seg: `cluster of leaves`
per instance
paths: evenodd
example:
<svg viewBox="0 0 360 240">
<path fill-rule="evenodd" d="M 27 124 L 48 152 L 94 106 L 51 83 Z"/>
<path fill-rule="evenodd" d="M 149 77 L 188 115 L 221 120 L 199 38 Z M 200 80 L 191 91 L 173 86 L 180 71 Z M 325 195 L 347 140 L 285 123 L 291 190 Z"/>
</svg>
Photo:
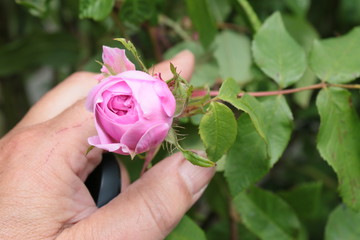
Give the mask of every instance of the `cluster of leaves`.
<svg viewBox="0 0 360 240">
<path fill-rule="evenodd" d="M 171 0 L 112 0 L 46 1 L 20 0 L 16 2 L 29 9 L 30 15 L 23 8 L 8 0 L 0 3 L 4 21 L 0 21 L 2 34 L 0 38 L 0 84 L 1 98 L 0 124 L 9 129 L 35 99 L 33 90 L 43 83 L 45 90 L 75 70 L 100 70 L 95 61 L 100 59 L 101 45 L 114 45 L 113 37 L 124 37 L 132 40 L 148 67 L 164 58 L 170 58 L 183 49 L 190 49 L 196 57 L 197 63 L 191 83 L 195 93 L 204 92 L 204 96 L 190 99 L 187 110 L 179 116 L 178 131 L 187 136 L 179 142 L 184 149 L 204 149 L 211 161 L 217 162 L 218 171 L 199 203 L 184 218 L 168 239 L 358 239 L 360 219 L 360 151 L 359 90 L 348 90 L 358 86 L 360 67 L 360 2 L 351 0 L 259 0 L 255 1 L 237 0 Z M 125 161 L 133 179 L 137 178 L 143 163 L 137 159 L 133 161 Z M 287 95 L 285 88 L 310 90 Z M 30 98 L 19 101 L 19 91 Z M 167 151 L 160 151 L 156 159 L 163 158 Z M 208 94 L 216 93 L 216 97 L 210 98 Z M 45 78 L 53 81 L 38 82 Z"/>
</svg>

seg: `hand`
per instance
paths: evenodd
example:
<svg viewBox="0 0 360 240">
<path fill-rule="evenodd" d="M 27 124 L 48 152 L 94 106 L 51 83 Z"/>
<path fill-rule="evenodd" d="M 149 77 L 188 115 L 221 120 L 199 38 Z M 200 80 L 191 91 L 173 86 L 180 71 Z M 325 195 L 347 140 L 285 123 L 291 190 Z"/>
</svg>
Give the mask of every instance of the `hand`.
<svg viewBox="0 0 360 240">
<path fill-rule="evenodd" d="M 74 74 L 46 94 L 39 102 L 34 105 L 18 125 L 0 140 L 0 239 L 132 239 L 163 239 L 175 226 L 192 204 L 199 198 L 215 170 L 191 165 L 179 152 L 158 163 L 133 184 L 129 185 L 126 173 L 122 173 L 123 192 L 104 207 L 98 209 L 84 184 L 85 179 L 101 160 L 101 150 L 93 149 L 86 157 L 85 153 L 88 147 L 87 138 L 95 134 L 94 122 L 92 113 L 86 111 L 82 100 L 96 83 L 95 74 L 82 72 Z M 185 79 L 190 79 L 193 70 L 194 56 L 186 50 L 170 61 L 176 66 Z M 164 80 L 172 76 L 169 70 L 169 62 L 164 62 L 155 66 L 155 72 L 161 72 Z"/>
</svg>

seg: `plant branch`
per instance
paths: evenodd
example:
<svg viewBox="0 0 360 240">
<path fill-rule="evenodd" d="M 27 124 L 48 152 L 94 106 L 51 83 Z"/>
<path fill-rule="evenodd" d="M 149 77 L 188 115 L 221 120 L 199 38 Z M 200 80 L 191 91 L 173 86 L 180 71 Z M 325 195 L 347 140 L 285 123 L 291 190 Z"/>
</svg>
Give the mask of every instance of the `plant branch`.
<svg viewBox="0 0 360 240">
<path fill-rule="evenodd" d="M 360 84 L 338 84 L 324 83 L 320 83 L 318 84 L 313 85 L 297 88 L 289 89 L 273 91 L 250 92 L 242 92 L 238 94 L 238 97 L 242 97 L 246 94 L 256 97 L 270 96 L 279 95 L 283 95 L 290 94 L 303 91 L 318 89 L 329 87 L 337 87 L 349 89 L 360 89 Z M 205 90 L 195 90 L 192 96 L 194 97 L 205 96 L 206 94 L 210 94 L 210 96 L 214 97 L 218 96 L 219 92 L 220 91 L 211 91 L 209 92 Z"/>
<path fill-rule="evenodd" d="M 175 31 L 184 41 L 189 41 L 193 40 L 191 38 L 181 26 L 177 23 L 168 17 L 162 14 L 160 14 L 159 17 L 159 22 L 169 27 Z"/>
<path fill-rule="evenodd" d="M 241 5 L 245 12 L 252 26 L 256 33 L 258 31 L 261 26 L 261 22 L 259 19 L 257 15 L 250 4 L 249 4 L 248 0 L 238 0 L 239 4 Z"/>
</svg>

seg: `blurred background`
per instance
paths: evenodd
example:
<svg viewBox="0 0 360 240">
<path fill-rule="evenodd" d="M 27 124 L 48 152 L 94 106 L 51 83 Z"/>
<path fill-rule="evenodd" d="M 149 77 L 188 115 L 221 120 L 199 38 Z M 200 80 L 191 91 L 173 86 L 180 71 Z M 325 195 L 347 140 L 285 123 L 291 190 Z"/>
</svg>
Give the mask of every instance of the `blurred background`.
<svg viewBox="0 0 360 240">
<path fill-rule="evenodd" d="M 100 66 L 95 60 L 101 61 L 102 45 L 122 47 L 112 38 L 123 37 L 131 40 L 141 54 L 146 65 L 150 66 L 164 59 L 170 58 L 183 49 L 189 49 L 195 54 L 197 62 L 196 69 L 191 83 L 196 87 L 206 86 L 216 89 L 225 78 L 234 77 L 244 90 L 255 91 L 273 90 L 278 87 L 254 65 L 251 57 L 250 44 L 253 35 L 253 31 L 243 10 L 237 0 L 109 0 L 99 1 L 95 8 L 92 0 L 0 0 L 0 137 L 18 122 L 30 107 L 35 102 L 47 91 L 72 73 L 78 71 L 88 71 L 99 72 Z M 340 202 L 336 192 L 337 182 L 334 172 L 320 157 L 316 149 L 316 136 L 319 124 L 319 119 L 312 92 L 308 91 L 286 97 L 295 117 L 295 125 L 291 141 L 283 157 L 270 173 L 261 182 L 262 187 L 275 191 L 295 208 L 301 220 L 307 228 L 311 239 L 322 239 L 326 220 L 330 211 Z M 360 24 L 360 0 L 251 0 L 251 4 L 261 20 L 265 19 L 275 11 L 280 11 L 288 31 L 298 43 L 308 51 L 314 39 L 341 36 Z M 228 204 L 229 194 L 224 177 L 218 173 L 201 202 L 188 213 L 206 232 L 208 239 L 234 239 L 231 211 Z M 185 132 L 188 136 L 183 143 L 184 147 L 198 145 L 197 128 L 199 118 L 184 120 Z M 310 72 L 296 87 L 314 84 L 319 80 Z M 243 239 L 258 239 L 241 225 L 236 229 Z M 359 91 L 353 91 L 354 105 L 360 110 Z M 139 168 L 135 168 L 133 178 L 136 179 Z M 295 202 L 298 197 L 305 198 L 302 203 Z M 299 187 L 289 191 L 295 185 Z"/>
<path fill-rule="evenodd" d="M 214 51 L 213 43 L 221 32 L 229 30 L 251 36 L 252 31 L 237 0 L 206 0 L 208 11 L 204 12 L 199 3 L 199 8 L 189 0 L 156 0 L 102 1 L 114 3 L 111 7 L 98 14 L 93 14 L 85 9 L 81 12 L 79 0 L 41 0 L 37 1 L 21 0 L 0 0 L 0 84 L 1 134 L 10 129 L 24 114 L 27 110 L 43 93 L 73 72 L 81 70 L 99 71 L 99 66 L 94 60 L 101 60 L 101 45 L 119 45 L 111 40 L 116 37 L 125 37 L 131 39 L 143 55 L 144 60 L 149 66 L 173 54 L 169 50 L 177 51 L 181 48 L 189 48 L 196 53 L 199 58 L 202 72 L 198 71 L 199 78 L 207 79 L 209 86 L 219 77 L 216 70 L 218 62 L 212 60 Z M 295 35 L 303 34 L 304 40 L 311 35 L 317 34 L 321 37 L 329 37 L 343 34 L 360 23 L 360 0 L 253 0 L 252 4 L 260 18 L 264 19 L 275 11 L 280 10 L 289 18 L 286 22 L 297 27 Z M 202 45 L 198 45 L 199 33 L 203 34 Z M 200 21 L 210 19 L 206 27 Z M 207 47 L 205 51 L 201 47 L 205 45 Z M 104 7 L 99 4 L 99 11 Z M 179 49 L 171 49 L 177 45 Z"/>
</svg>

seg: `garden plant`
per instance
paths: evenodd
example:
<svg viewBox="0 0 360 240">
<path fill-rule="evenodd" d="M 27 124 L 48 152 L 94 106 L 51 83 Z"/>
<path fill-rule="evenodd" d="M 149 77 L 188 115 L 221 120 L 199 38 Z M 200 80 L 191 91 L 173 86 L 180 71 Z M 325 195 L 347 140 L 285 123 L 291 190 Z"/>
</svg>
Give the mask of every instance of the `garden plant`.
<svg viewBox="0 0 360 240">
<path fill-rule="evenodd" d="M 174 151 L 181 151 L 191 163 L 204 167 L 216 167 L 217 172 L 199 202 L 187 213 L 167 239 L 233 239 L 253 240 L 320 239 L 335 240 L 360 239 L 360 94 L 360 1 L 353 0 L 111 0 L 3 0 L 0 4 L 0 135 L 12 128 L 31 105 L 50 88 L 75 71 L 103 72 L 99 85 L 88 95 L 87 108 L 96 113 L 103 85 L 116 80 L 115 75 L 131 79 L 134 74 L 150 81 L 155 87 L 161 105 L 152 108 L 163 112 L 161 123 L 155 126 L 144 123 L 141 127 L 152 129 L 159 137 L 149 145 L 139 144 L 132 148 L 119 144 L 103 146 L 103 139 L 96 136 L 88 140 L 90 144 L 119 154 L 118 158 L 126 165 L 134 182 L 144 171 Z M 169 64 L 173 77 L 168 80 L 147 70 L 156 63 L 172 57 L 183 50 L 191 50 L 197 61 L 191 82 L 184 81 L 175 65 Z M 117 61 L 110 63 L 103 55 L 115 57 Z M 207 157 L 200 154 L 192 150 L 204 150 Z M 141 97 L 154 96 L 149 93 Z"/>
</svg>

